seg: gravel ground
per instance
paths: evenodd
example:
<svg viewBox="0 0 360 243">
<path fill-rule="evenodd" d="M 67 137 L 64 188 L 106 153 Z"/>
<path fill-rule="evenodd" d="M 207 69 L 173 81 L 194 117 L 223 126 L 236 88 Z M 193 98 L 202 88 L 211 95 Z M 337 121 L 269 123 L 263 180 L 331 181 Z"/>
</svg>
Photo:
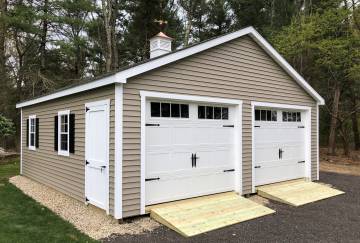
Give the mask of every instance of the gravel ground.
<svg viewBox="0 0 360 243">
<path fill-rule="evenodd" d="M 111 234 L 124 235 L 122 234 L 133 235 L 151 231 L 160 226 L 158 223 L 147 217 L 142 217 L 135 219 L 128 223 L 119 224 L 115 219 L 105 214 L 104 211 L 91 206 L 87 206 L 83 203 L 73 199 L 48 187 L 22 176 L 11 177 L 9 181 L 21 190 L 27 195 L 31 197 L 54 212 L 62 218 L 73 224 L 77 229 L 95 239 L 99 239 L 107 237 L 111 239 Z"/>
<path fill-rule="evenodd" d="M 137 235 L 130 235 L 114 236 L 102 240 L 105 242 L 120 243 L 124 242 L 128 243 L 133 242 L 209 242 L 281 242 L 360 242 L 360 176 L 356 176 L 324 172 L 320 174 L 321 182 L 333 185 L 337 188 L 346 192 L 346 194 L 310 204 L 297 208 L 271 201 L 266 205 L 276 211 L 275 214 L 227 227 L 190 238 L 185 238 L 167 228 L 162 226 L 150 232 Z"/>
</svg>

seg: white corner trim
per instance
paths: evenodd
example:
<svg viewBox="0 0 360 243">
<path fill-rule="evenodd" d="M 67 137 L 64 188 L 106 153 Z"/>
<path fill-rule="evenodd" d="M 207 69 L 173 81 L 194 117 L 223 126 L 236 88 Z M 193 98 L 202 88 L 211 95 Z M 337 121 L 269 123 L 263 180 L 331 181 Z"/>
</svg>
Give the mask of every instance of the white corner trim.
<svg viewBox="0 0 360 243">
<path fill-rule="evenodd" d="M 188 101 L 201 102 L 221 104 L 236 105 L 237 107 L 236 111 L 237 115 L 235 120 L 237 125 L 235 131 L 238 136 L 235 141 L 236 143 L 237 149 L 235 149 L 235 159 L 239 162 L 235 164 L 235 171 L 236 171 L 234 187 L 235 191 L 241 195 L 243 190 L 242 189 L 243 184 L 242 181 L 242 104 L 243 104 L 242 100 L 225 99 L 221 98 L 201 96 L 185 95 L 178 94 L 157 92 L 145 91 L 140 91 L 141 101 L 141 168 L 141 173 L 140 184 L 141 188 L 140 203 L 140 214 L 145 214 L 145 197 L 146 193 L 145 188 L 145 172 L 146 150 L 146 129 L 145 125 L 146 121 L 146 102 L 148 98 L 157 98 L 173 100 L 184 101 Z"/>
<path fill-rule="evenodd" d="M 237 103 L 235 115 L 235 145 L 236 146 L 234 150 L 235 154 L 235 191 L 241 195 L 243 194 L 243 190 L 242 169 L 243 165 L 242 154 L 242 118 L 243 120 L 242 111 L 242 102 L 237 101 Z"/>
<path fill-rule="evenodd" d="M 28 120 L 29 118 L 29 127 L 27 133 L 28 131 L 28 149 L 31 150 L 36 150 L 36 138 L 38 130 L 37 132 L 36 128 L 37 124 L 36 123 L 36 115 L 29 115 Z M 35 131 L 34 146 L 31 146 L 31 120 L 34 119 L 35 119 Z"/>
<path fill-rule="evenodd" d="M 146 119 L 146 96 L 143 91 L 140 91 L 141 99 L 141 169 L 141 173 L 140 184 L 141 188 L 140 203 L 140 214 L 145 214 L 145 186 L 145 164 L 146 140 L 145 135 L 146 135 L 145 131 L 146 131 L 145 127 Z"/>
<path fill-rule="evenodd" d="M 122 158 L 123 150 L 122 152 L 123 146 L 123 84 L 118 84 L 118 82 L 115 86 L 115 158 L 114 169 L 115 173 L 114 198 L 114 216 L 117 220 L 122 218 Z"/>
<path fill-rule="evenodd" d="M 142 64 L 136 65 L 107 77 L 82 85 L 67 89 L 45 96 L 17 104 L 16 107 L 19 108 L 57 98 L 95 88 L 114 83 L 126 83 L 127 79 L 146 72 L 176 61 L 219 45 L 230 41 L 248 34 L 265 50 L 293 79 L 321 105 L 325 103 L 323 98 L 315 91 L 293 67 L 252 27 L 248 27 L 237 31 L 224 35 L 182 50 L 177 51 L 171 54 L 160 57 Z"/>
<path fill-rule="evenodd" d="M 259 102 L 251 101 L 251 123 L 252 129 L 251 127 L 252 133 L 252 163 L 251 167 L 252 175 L 252 193 L 256 193 L 255 186 L 255 172 L 254 168 L 255 164 L 255 138 L 254 134 L 255 116 L 255 107 L 266 107 L 284 109 L 289 109 L 305 111 L 305 131 L 305 177 L 311 179 L 311 167 L 312 163 L 311 158 L 311 107 L 306 106 L 292 105 L 273 103 Z"/>
<path fill-rule="evenodd" d="M 255 102 L 251 102 L 251 138 L 252 136 L 251 143 L 251 148 L 252 152 L 251 159 L 252 157 L 251 166 L 252 182 L 251 187 L 251 192 L 254 193 L 256 192 L 255 187 L 255 138 L 254 134 L 255 130 L 254 131 L 255 119 Z"/>
<path fill-rule="evenodd" d="M 70 156 L 69 150 L 70 132 L 69 128 L 70 120 L 70 110 L 61 110 L 63 111 L 58 111 L 58 155 L 65 156 Z M 67 151 L 61 150 L 61 116 L 63 115 L 67 115 L 68 119 L 68 129 L 67 144 L 68 146 Z"/>
<path fill-rule="evenodd" d="M 23 134 L 24 136 L 23 131 L 23 111 L 21 107 L 20 112 L 21 119 L 20 122 L 20 175 L 24 174 L 23 173 Z"/>
<path fill-rule="evenodd" d="M 97 80 L 70 88 L 66 89 L 47 95 L 27 101 L 22 102 L 17 104 L 15 108 L 19 108 L 39 103 L 54 99 L 55 99 L 70 95 L 89 90 L 108 85 L 108 84 L 117 83 L 121 83 L 125 81 L 123 80 L 117 80 L 116 76 L 118 75 L 114 74 L 113 75 Z"/>
<path fill-rule="evenodd" d="M 316 180 L 319 180 L 319 169 L 320 171 L 319 165 L 320 167 L 319 160 L 319 152 L 320 154 L 319 147 L 319 128 L 320 130 L 319 123 L 319 104 L 317 104 L 316 109 L 317 109 L 316 111 L 317 125 L 317 129 L 316 127 L 317 131 L 317 176 Z"/>
</svg>

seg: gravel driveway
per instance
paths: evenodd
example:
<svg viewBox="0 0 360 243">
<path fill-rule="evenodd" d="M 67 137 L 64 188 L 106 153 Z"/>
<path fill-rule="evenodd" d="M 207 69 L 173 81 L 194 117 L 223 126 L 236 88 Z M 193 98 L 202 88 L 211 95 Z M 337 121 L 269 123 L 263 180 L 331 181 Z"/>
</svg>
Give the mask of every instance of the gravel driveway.
<svg viewBox="0 0 360 243">
<path fill-rule="evenodd" d="M 275 214 L 206 233 L 187 239 L 167 228 L 162 226 L 152 232 L 138 235 L 131 235 L 113 236 L 103 241 L 106 242 L 137 242 L 141 243 L 148 242 L 159 242 L 163 243 L 168 242 L 241 242 L 360 242 L 360 176 L 354 176 L 324 172 L 319 175 L 322 182 L 334 185 L 337 188 L 346 192 L 346 194 L 310 204 L 297 208 L 274 202 L 270 202 L 269 207 L 276 210 Z"/>
</svg>

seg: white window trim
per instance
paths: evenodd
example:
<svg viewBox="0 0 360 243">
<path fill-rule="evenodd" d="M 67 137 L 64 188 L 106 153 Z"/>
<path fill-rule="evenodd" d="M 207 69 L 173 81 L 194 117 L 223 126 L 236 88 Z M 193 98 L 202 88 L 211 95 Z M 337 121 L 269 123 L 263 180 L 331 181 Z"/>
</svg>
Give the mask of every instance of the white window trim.
<svg viewBox="0 0 360 243">
<path fill-rule="evenodd" d="M 140 91 L 141 103 L 141 163 L 140 198 L 140 214 L 145 214 L 145 169 L 146 151 L 145 147 L 146 143 L 146 136 L 145 130 L 146 118 L 146 111 L 147 107 L 146 104 L 147 100 L 152 99 L 164 99 L 178 101 L 200 102 L 221 104 L 226 105 L 232 105 L 236 106 L 234 114 L 234 121 L 236 125 L 234 130 L 235 136 L 235 145 L 237 149 L 235 149 L 235 161 L 238 161 L 235 164 L 235 177 L 234 190 L 242 196 L 242 189 L 243 185 L 242 180 L 242 115 L 242 100 L 227 99 L 211 97 L 202 96 L 184 95 L 178 94 L 157 92 L 145 91 Z"/>
<path fill-rule="evenodd" d="M 30 115 L 29 118 L 28 136 L 28 149 L 31 150 L 36 150 L 36 133 L 39 131 L 36 131 L 36 115 Z M 34 127 L 35 125 L 34 132 L 35 130 L 34 135 L 34 144 L 35 145 L 31 146 L 31 122 L 32 118 L 34 121 Z"/>
<path fill-rule="evenodd" d="M 70 110 L 63 110 L 58 112 L 58 155 L 67 156 L 69 156 L 70 155 L 69 150 L 69 145 L 70 139 L 69 141 L 70 135 Z M 63 115 L 67 115 L 68 117 L 68 128 L 67 145 L 67 151 L 63 150 L 61 150 L 61 116 Z"/>
<path fill-rule="evenodd" d="M 287 109 L 296 110 L 305 112 L 305 116 L 302 119 L 303 124 L 304 122 L 305 128 L 305 178 L 308 180 L 312 180 L 311 175 L 311 169 L 312 165 L 311 156 L 311 107 L 305 106 L 292 105 L 273 103 L 259 102 L 251 101 L 252 131 L 252 165 L 251 169 L 252 173 L 252 193 L 256 193 L 255 184 L 255 168 L 254 170 L 255 162 L 255 138 L 254 134 L 255 118 L 255 108 L 268 108 Z"/>
</svg>

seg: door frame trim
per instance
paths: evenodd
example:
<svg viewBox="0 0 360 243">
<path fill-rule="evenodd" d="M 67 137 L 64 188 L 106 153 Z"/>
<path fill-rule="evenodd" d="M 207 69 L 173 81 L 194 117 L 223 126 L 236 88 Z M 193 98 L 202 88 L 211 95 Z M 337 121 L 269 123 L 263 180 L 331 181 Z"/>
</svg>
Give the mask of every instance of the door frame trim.
<svg viewBox="0 0 360 243">
<path fill-rule="evenodd" d="M 311 180 L 311 107 L 306 106 L 292 105 L 275 103 L 261 102 L 251 101 L 251 123 L 252 129 L 251 127 L 252 135 L 252 165 L 251 169 L 252 173 L 252 193 L 256 193 L 255 186 L 255 168 L 254 170 L 255 162 L 255 138 L 254 134 L 255 118 L 255 107 L 265 107 L 283 109 L 290 109 L 297 110 L 305 112 L 305 117 L 304 121 L 305 125 L 305 177 Z"/>
<path fill-rule="evenodd" d="M 85 158 L 84 165 L 85 165 L 85 162 L 87 158 L 87 152 L 86 154 L 87 149 L 87 145 L 86 132 L 88 128 L 87 125 L 87 120 L 86 107 L 93 106 L 104 105 L 108 106 L 105 112 L 106 124 L 107 125 L 104 129 L 107 136 L 106 140 L 108 141 L 106 145 L 107 155 L 106 157 L 107 161 L 107 170 L 106 185 L 107 185 L 104 190 L 106 195 L 105 202 L 105 207 L 104 209 L 108 215 L 109 213 L 109 187 L 110 165 L 109 156 L 110 150 L 109 152 L 110 132 L 110 99 L 107 99 L 103 100 L 85 103 L 84 107 L 85 117 Z M 87 189 L 86 182 L 86 173 L 85 169 L 86 167 L 84 166 L 84 193 L 86 198 L 86 187 Z"/>
<path fill-rule="evenodd" d="M 205 102 L 233 105 L 237 106 L 234 123 L 239 125 L 235 127 L 235 161 L 239 161 L 235 165 L 235 177 L 234 190 L 241 195 L 242 193 L 242 104 L 242 100 L 228 99 L 219 98 L 213 97 L 202 96 L 184 95 L 181 94 L 167 93 L 146 91 L 140 90 L 141 102 L 141 177 L 140 182 L 141 186 L 140 205 L 140 214 L 145 214 L 145 181 L 146 141 L 146 129 L 145 125 L 146 121 L 146 102 L 148 98 L 157 98 L 182 101 Z"/>
</svg>

